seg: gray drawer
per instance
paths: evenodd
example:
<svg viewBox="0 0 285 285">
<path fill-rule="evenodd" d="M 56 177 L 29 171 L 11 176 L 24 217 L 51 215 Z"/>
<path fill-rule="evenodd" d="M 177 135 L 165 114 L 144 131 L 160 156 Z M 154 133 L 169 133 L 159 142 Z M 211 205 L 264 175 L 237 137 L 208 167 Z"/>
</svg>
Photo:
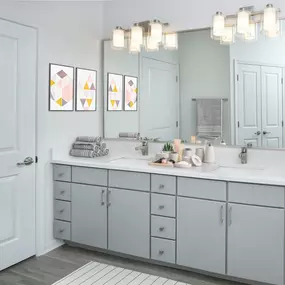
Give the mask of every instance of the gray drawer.
<svg viewBox="0 0 285 285">
<path fill-rule="evenodd" d="M 175 263 L 175 241 L 167 240 L 156 238 L 151 238 L 151 259 L 169 263 Z"/>
<path fill-rule="evenodd" d="M 71 182 L 71 166 L 61 165 L 54 165 L 53 168 L 53 179 L 56 181 L 62 181 Z"/>
<path fill-rule="evenodd" d="M 144 191 L 150 191 L 150 174 L 134 172 L 118 171 L 110 170 L 109 173 L 109 187 L 116 188 L 128 189 Z"/>
<path fill-rule="evenodd" d="M 235 183 L 229 183 L 228 188 L 229 186 L 229 201 L 232 202 L 248 204 L 277 207 L 284 207 L 284 187 L 253 184 Z"/>
<path fill-rule="evenodd" d="M 151 175 L 151 191 L 157 193 L 161 193 L 173 195 L 176 195 L 176 177 L 172 176 L 158 175 L 153 175 L 155 174 Z"/>
<path fill-rule="evenodd" d="M 226 182 L 210 180 L 197 179 L 191 178 L 185 178 L 179 177 L 177 187 L 178 187 L 177 191 L 180 196 L 199 198 L 215 200 L 226 201 Z"/>
<path fill-rule="evenodd" d="M 159 194 L 152 194 L 151 197 L 151 213 L 157 215 L 171 217 L 176 217 L 176 197 L 174 196 L 170 196 Z"/>
<path fill-rule="evenodd" d="M 66 201 L 55 200 L 54 203 L 54 215 L 55 219 L 66 221 L 71 221 L 71 203 Z"/>
<path fill-rule="evenodd" d="M 107 170 L 101 169 L 92 168 L 78 167 L 72 167 L 72 182 L 76 182 L 77 183 L 94 185 L 103 186 L 107 186 Z"/>
<path fill-rule="evenodd" d="M 54 195 L 55 199 L 69 201 L 71 201 L 71 184 L 66 182 L 62 182 L 56 181 L 54 183 Z"/>
<path fill-rule="evenodd" d="M 151 216 L 151 235 L 154 237 L 166 238 L 175 240 L 176 236 L 176 219 L 174 218 L 169 218 L 157 216 Z"/>
<path fill-rule="evenodd" d="M 68 222 L 61 221 L 55 220 L 54 223 L 54 237 L 59 239 L 66 240 L 71 240 L 71 224 Z"/>
</svg>

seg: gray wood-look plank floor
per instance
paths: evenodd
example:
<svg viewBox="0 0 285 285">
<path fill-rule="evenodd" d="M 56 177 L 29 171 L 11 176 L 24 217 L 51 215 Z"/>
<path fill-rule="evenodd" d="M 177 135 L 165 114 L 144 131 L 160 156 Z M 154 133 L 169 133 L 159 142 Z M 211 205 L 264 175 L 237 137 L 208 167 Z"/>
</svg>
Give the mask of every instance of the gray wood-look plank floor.
<svg viewBox="0 0 285 285">
<path fill-rule="evenodd" d="M 147 263 L 132 260 L 87 250 L 65 245 L 43 256 L 31 258 L 1 272 L 0 273 L 0 285 L 50 285 L 76 270 L 91 261 L 95 261 L 145 273 L 159 276 L 193 285 L 228 285 L 241 284 L 239 283 L 212 278 L 180 270 L 168 268 L 156 265 L 151 265 Z"/>
</svg>

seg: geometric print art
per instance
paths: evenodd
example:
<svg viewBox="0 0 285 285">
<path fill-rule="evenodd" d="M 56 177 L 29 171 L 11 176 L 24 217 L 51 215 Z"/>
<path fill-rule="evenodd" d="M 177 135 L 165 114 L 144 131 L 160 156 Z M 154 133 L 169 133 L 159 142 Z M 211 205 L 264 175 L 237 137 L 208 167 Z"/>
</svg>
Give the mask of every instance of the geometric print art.
<svg viewBox="0 0 285 285">
<path fill-rule="evenodd" d="M 50 64 L 49 73 L 49 111 L 73 111 L 74 81 L 74 68 L 72 67 L 54 64 Z"/>
<path fill-rule="evenodd" d="M 76 111 L 95 111 L 96 109 L 96 105 L 97 83 L 97 72 L 98 71 L 85 69 L 77 68 L 76 71 Z"/>
<path fill-rule="evenodd" d="M 107 101 L 108 99 L 107 110 L 110 111 L 122 111 L 123 109 L 123 75 L 118 74 L 108 73 L 107 91 L 108 96 Z"/>
<path fill-rule="evenodd" d="M 124 106 L 125 111 L 137 111 L 137 107 L 138 89 L 138 77 L 126 76 L 124 77 L 125 87 L 125 95 Z"/>
</svg>

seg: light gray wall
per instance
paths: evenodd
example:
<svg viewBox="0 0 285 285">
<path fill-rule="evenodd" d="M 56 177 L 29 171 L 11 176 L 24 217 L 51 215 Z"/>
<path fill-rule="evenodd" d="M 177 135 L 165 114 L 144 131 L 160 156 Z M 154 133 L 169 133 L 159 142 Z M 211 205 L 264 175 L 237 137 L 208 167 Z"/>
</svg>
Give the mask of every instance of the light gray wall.
<svg viewBox="0 0 285 285">
<path fill-rule="evenodd" d="M 181 138 L 189 141 L 191 136 L 196 135 L 196 103 L 192 101 L 192 98 L 230 98 L 230 62 L 229 47 L 227 46 L 220 45 L 220 43 L 211 39 L 209 30 L 203 30 L 179 34 L 179 48 L 178 52 L 180 69 L 180 112 Z M 227 126 L 225 129 L 224 139 L 229 143 L 229 130 Z M 228 103 L 225 103 L 225 114 L 228 111 Z M 227 113 L 224 118 L 227 119 Z"/>
<path fill-rule="evenodd" d="M 130 54 L 127 49 L 123 50 L 116 50 L 112 49 L 110 41 L 105 41 L 104 44 L 104 110 L 104 138 L 118 138 L 119 132 L 139 132 L 139 111 L 107 111 L 107 73 L 114 73 L 138 77 L 139 69 L 139 60 L 138 55 Z M 140 83 L 138 81 L 138 86 Z"/>
</svg>

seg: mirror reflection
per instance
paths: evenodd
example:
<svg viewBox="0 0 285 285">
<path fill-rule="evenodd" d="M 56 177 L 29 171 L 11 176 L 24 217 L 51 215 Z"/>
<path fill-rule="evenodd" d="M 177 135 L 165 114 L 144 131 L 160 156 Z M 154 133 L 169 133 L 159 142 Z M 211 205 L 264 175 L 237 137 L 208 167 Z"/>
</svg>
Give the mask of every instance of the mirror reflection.
<svg viewBox="0 0 285 285">
<path fill-rule="evenodd" d="M 178 50 L 172 51 L 162 49 L 154 52 L 148 52 L 144 50 L 137 54 L 132 54 L 125 50 L 113 50 L 110 41 L 104 41 L 104 138 L 116 138 L 130 136 L 136 136 L 137 132 L 142 137 L 146 137 L 163 141 L 172 141 L 175 137 L 188 142 L 192 142 L 205 138 L 213 139 L 216 144 L 239 145 L 251 144 L 256 147 L 273 148 L 281 148 L 285 147 L 283 122 L 285 114 L 283 76 L 285 69 L 285 36 L 270 39 L 260 34 L 255 42 L 245 42 L 239 39 L 232 45 L 222 45 L 217 41 L 212 40 L 210 36 L 210 29 L 178 33 Z M 121 92 L 121 96 L 115 98 L 109 91 L 116 87 Z"/>
</svg>

